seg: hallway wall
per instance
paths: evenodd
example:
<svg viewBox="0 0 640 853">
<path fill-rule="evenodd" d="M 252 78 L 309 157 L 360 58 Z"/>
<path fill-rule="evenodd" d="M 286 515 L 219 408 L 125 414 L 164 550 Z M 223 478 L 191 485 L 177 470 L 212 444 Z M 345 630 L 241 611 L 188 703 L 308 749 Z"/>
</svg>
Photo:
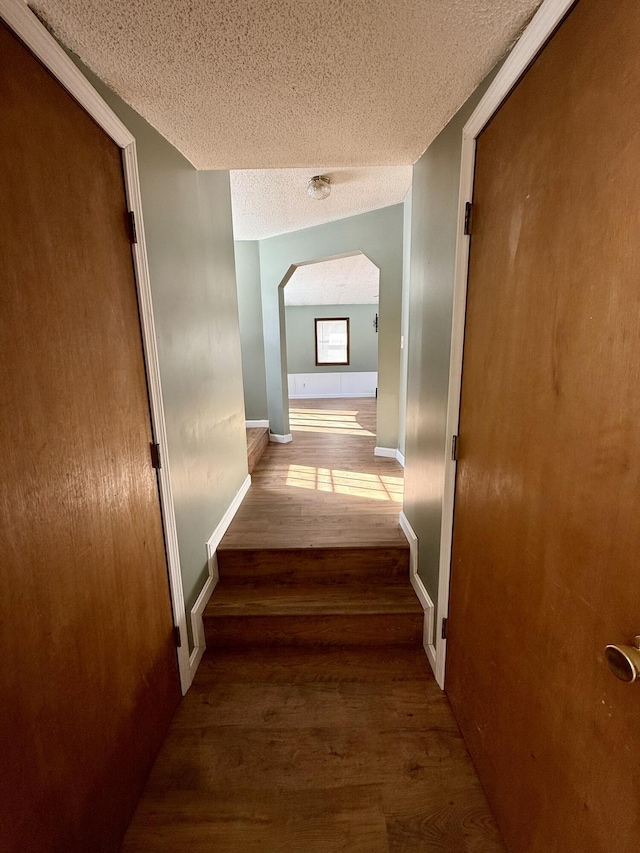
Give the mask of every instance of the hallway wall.
<svg viewBox="0 0 640 853">
<path fill-rule="evenodd" d="M 261 295 L 259 246 L 259 241 L 238 241 L 234 243 L 235 254 L 240 337 L 242 356 L 242 370 L 244 389 L 245 414 L 248 420 L 266 420 L 268 416 L 264 351 L 263 322 Z"/>
<path fill-rule="evenodd" d="M 188 615 L 208 575 L 206 543 L 247 476 L 246 440 L 229 178 L 228 171 L 199 172 L 167 141 L 81 64 L 82 71 L 136 138 L 161 377 L 185 603 Z"/>
<path fill-rule="evenodd" d="M 437 605 L 440 549 L 440 534 L 446 458 L 449 438 L 446 429 L 452 315 L 462 130 L 473 110 L 496 73 L 496 68 L 486 79 L 414 165 L 411 196 L 408 200 L 407 220 L 410 224 L 410 274 L 407 309 L 408 329 L 404 512 L 419 540 L 419 574 L 433 601 Z"/>
<path fill-rule="evenodd" d="M 398 447 L 398 429 L 402 279 L 402 253 L 403 204 L 389 207 L 334 222 L 281 235 L 260 241 L 260 256 L 267 390 L 271 430 L 278 434 L 288 434 L 286 343 L 285 334 L 283 289 L 279 285 L 291 271 L 292 265 L 307 261 L 325 259 L 361 250 L 380 270 L 379 300 L 378 387 L 378 412 L 377 445 L 394 448 Z"/>
<path fill-rule="evenodd" d="M 412 191 L 410 188 L 403 205 L 403 264 L 402 287 L 401 338 L 400 398 L 399 403 L 399 428 L 398 449 L 404 455 L 406 451 L 406 421 L 407 399 L 409 338 L 409 302 L 410 280 L 411 240 Z"/>
</svg>

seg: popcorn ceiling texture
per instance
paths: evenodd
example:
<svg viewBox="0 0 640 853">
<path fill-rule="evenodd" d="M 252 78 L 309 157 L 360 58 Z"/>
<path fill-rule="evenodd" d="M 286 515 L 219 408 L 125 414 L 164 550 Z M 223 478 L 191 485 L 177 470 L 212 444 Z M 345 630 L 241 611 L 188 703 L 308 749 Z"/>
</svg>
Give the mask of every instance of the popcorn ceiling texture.
<svg viewBox="0 0 640 853">
<path fill-rule="evenodd" d="M 284 299 L 287 306 L 377 304 L 379 295 L 379 269 L 364 255 L 360 253 L 353 256 L 314 263 L 302 265 L 297 268 L 284 288 Z"/>
<path fill-rule="evenodd" d="M 305 167 L 316 161 L 338 166 L 412 165 L 517 37 L 541 0 L 106 0 L 35 0 L 33 7 L 53 29 L 58 38 L 200 169 L 254 169 Z"/>
<path fill-rule="evenodd" d="M 234 236 L 236 240 L 251 240 L 260 239 L 314 225 L 322 224 L 402 202 L 411 186 L 412 166 L 402 166 L 359 168 L 331 168 L 324 165 L 303 169 L 243 170 L 231 172 Z M 320 201 L 310 198 L 306 193 L 308 178 L 320 174 L 330 176 L 331 192 L 328 198 Z"/>
</svg>

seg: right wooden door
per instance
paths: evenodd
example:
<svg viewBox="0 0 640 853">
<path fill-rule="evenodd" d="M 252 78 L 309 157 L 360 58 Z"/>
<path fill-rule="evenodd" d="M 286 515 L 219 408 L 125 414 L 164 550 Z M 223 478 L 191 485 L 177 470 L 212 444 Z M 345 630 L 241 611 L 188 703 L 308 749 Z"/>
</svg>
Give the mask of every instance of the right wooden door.
<svg viewBox="0 0 640 853">
<path fill-rule="evenodd" d="M 478 140 L 460 420 L 460 457 L 457 472 L 446 689 L 510 851 L 520 853 L 634 853 L 640 848 L 640 684 L 624 684 L 609 672 L 603 655 L 607 643 L 629 644 L 640 631 L 640 77 L 640 4 L 635 0 L 580 0 Z"/>
</svg>

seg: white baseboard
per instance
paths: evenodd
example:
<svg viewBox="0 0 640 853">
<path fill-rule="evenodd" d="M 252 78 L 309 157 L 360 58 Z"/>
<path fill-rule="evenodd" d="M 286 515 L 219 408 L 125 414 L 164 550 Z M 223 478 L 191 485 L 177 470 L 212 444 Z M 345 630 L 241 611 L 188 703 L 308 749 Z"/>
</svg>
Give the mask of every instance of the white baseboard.
<svg viewBox="0 0 640 853">
<path fill-rule="evenodd" d="M 281 443 L 288 443 L 292 441 L 292 434 L 280 435 L 270 433 L 269 438 L 270 442 Z"/>
<path fill-rule="evenodd" d="M 397 460 L 401 465 L 404 469 L 405 465 L 405 457 L 403 453 L 399 450 L 396 450 L 396 454 L 395 455 Z"/>
<path fill-rule="evenodd" d="M 216 551 L 219 544 L 231 523 L 251 484 L 251 475 L 247 476 L 231 503 L 206 544 L 207 554 L 208 577 L 198 597 L 191 610 L 191 621 L 194 646 L 189 658 L 190 682 L 192 682 L 206 647 L 203 617 L 203 613 L 219 579 Z"/>
<path fill-rule="evenodd" d="M 413 588 L 423 608 L 424 613 L 423 630 L 423 646 L 428 659 L 434 673 L 436 673 L 436 649 L 433 636 L 435 613 L 435 606 L 418 573 L 418 538 L 404 512 L 402 510 L 399 517 L 400 525 L 408 541 L 410 549 L 410 580 Z"/>
<path fill-rule="evenodd" d="M 209 575 L 191 611 L 192 632 L 194 645 L 189 658 L 190 683 L 192 683 L 202 657 L 206 648 L 206 643 L 204 631 L 203 614 L 205 609 L 218 581 L 217 559 L 215 553 L 208 557 L 208 565 Z"/>
<path fill-rule="evenodd" d="M 426 652 L 427 658 L 434 674 L 436 673 L 437 665 L 436 646 L 432 644 L 424 645 Z M 443 689 L 442 685 L 438 685 Z"/>
<path fill-rule="evenodd" d="M 397 450 L 394 448 L 380 447 L 376 446 L 374 449 L 374 455 L 381 457 L 396 458 Z"/>
<path fill-rule="evenodd" d="M 410 578 L 411 578 L 418 573 L 418 541 L 417 536 L 414 531 L 403 510 L 399 515 L 399 522 L 401 527 L 410 546 Z"/>
<path fill-rule="evenodd" d="M 360 393 L 342 393 L 320 394 L 303 394 L 289 395 L 289 400 L 314 399 L 327 399 L 374 398 L 376 395 L 374 391 L 373 393 L 367 392 L 362 392 Z"/>
<path fill-rule="evenodd" d="M 433 642 L 433 633 L 434 625 L 435 607 L 419 575 L 417 574 L 411 576 L 411 582 L 415 592 L 423 607 L 424 612 L 423 635 L 423 645 L 428 657 L 430 654 L 430 649 L 432 649 L 434 659 L 435 661 L 435 646 Z"/>
<path fill-rule="evenodd" d="M 254 428 L 269 428 L 269 419 L 263 420 L 246 420 L 245 425 L 247 429 Z"/>
</svg>

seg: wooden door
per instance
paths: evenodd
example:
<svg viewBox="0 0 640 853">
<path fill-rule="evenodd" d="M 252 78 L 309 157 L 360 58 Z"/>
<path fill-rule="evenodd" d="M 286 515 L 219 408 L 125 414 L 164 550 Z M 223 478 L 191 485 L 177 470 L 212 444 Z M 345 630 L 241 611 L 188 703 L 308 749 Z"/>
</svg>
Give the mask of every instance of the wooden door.
<svg viewBox="0 0 640 853">
<path fill-rule="evenodd" d="M 0 375 L 2 471 L 0 478 L 0 765 L 0 850 L 26 852 L 116 851 L 147 773 L 180 696 L 157 482 L 149 457 L 151 430 L 131 249 L 127 234 L 121 152 L 3 24 L 0 28 L 0 264 Z"/>
<path fill-rule="evenodd" d="M 640 117 L 640 5 L 637 0 L 581 0 L 478 140 L 471 247 L 454 530 L 446 689 L 511 853 L 636 853 L 640 843 L 640 684 L 623 684 L 608 671 L 603 652 L 607 643 L 629 643 L 640 630 Z"/>
</svg>

